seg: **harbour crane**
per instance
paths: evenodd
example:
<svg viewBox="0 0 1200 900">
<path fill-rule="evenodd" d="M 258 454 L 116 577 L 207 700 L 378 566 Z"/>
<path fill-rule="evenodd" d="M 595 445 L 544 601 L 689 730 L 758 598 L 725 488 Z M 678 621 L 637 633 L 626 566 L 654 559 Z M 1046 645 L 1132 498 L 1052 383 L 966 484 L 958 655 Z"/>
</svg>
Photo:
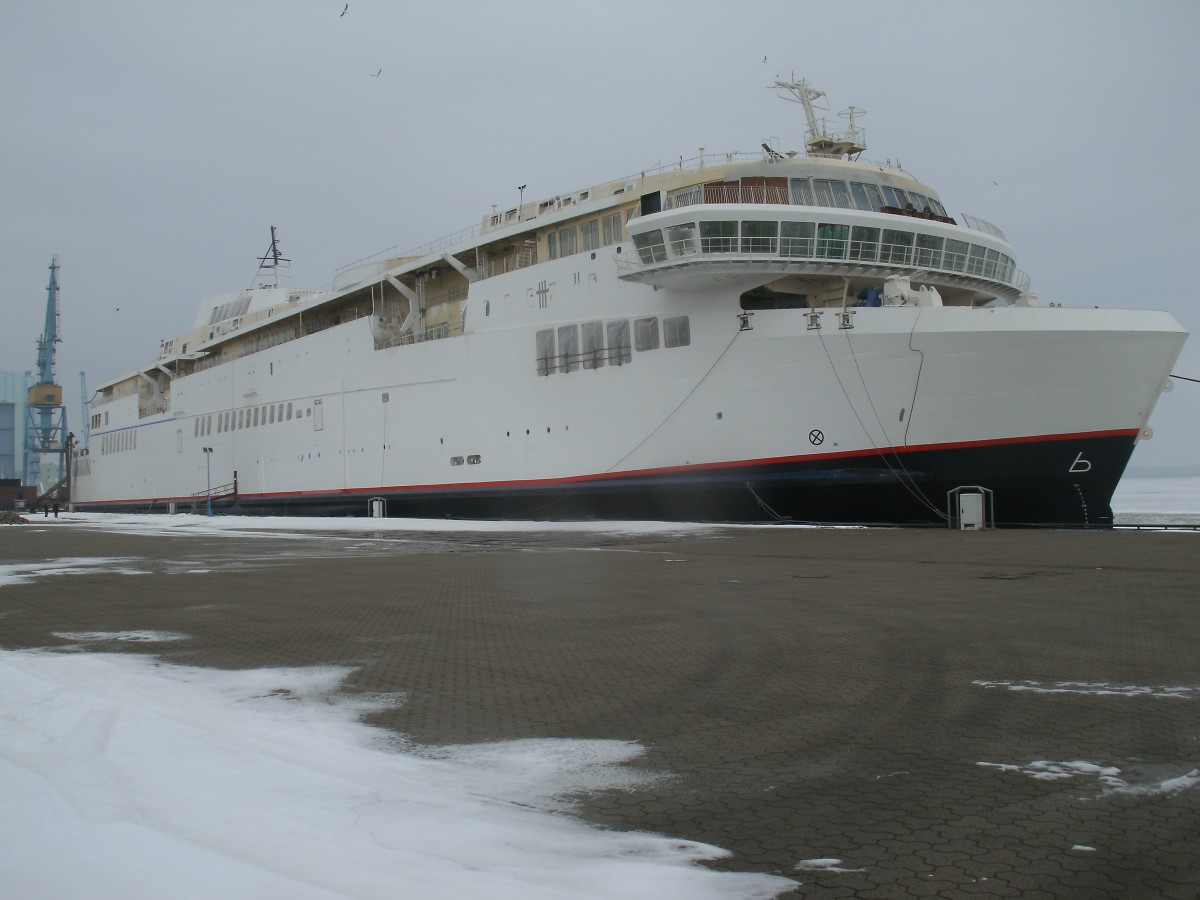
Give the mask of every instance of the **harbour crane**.
<svg viewBox="0 0 1200 900">
<path fill-rule="evenodd" d="M 37 343 L 38 350 L 37 381 L 28 391 L 27 401 L 26 454 L 26 485 L 38 486 L 39 501 L 50 495 L 61 496 L 66 481 L 68 441 L 66 408 L 63 404 L 63 389 L 55 380 L 56 345 L 60 342 L 59 257 L 56 253 L 51 260 L 44 329 Z M 46 456 L 58 456 L 57 475 L 52 465 L 48 472 L 43 470 Z M 50 488 L 43 490 L 41 486 L 53 478 Z"/>
</svg>

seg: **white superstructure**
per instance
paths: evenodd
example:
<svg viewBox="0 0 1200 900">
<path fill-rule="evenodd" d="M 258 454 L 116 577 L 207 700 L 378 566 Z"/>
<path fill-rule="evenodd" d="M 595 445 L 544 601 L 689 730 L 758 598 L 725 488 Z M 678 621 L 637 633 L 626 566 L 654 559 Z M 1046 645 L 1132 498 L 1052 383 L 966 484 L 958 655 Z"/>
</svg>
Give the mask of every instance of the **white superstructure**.
<svg viewBox="0 0 1200 900">
<path fill-rule="evenodd" d="M 1003 233 L 981 220 L 950 218 L 936 191 L 897 168 L 860 160 L 865 144 L 853 110 L 845 134 L 830 134 L 811 107 L 818 94 L 801 81 L 778 84 L 803 104 L 810 120 L 807 153 L 721 154 L 493 212 L 474 230 L 408 253 L 370 258 L 340 272 L 329 292 L 288 291 L 274 285 L 206 300 L 191 331 L 163 343 L 154 362 L 103 384 L 91 407 L 91 446 L 75 454 L 72 494 L 76 509 L 165 509 L 212 501 L 231 511 L 564 518 L 577 516 L 895 522 L 944 520 L 948 493 L 960 487 L 985 488 L 999 523 L 1111 523 L 1109 499 L 1187 335 L 1169 314 L 1149 311 L 1039 307 Z"/>
</svg>

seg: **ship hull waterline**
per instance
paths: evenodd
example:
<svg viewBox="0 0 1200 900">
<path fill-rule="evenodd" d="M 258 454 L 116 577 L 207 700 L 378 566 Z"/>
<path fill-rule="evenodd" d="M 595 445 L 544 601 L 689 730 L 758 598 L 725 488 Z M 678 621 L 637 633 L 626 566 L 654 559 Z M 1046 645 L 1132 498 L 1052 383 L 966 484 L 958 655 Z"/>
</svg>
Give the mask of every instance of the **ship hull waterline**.
<svg viewBox="0 0 1200 900">
<path fill-rule="evenodd" d="M 1087 435 L 1062 435 L 922 449 L 889 449 L 761 462 L 738 463 L 538 482 L 398 487 L 232 495 L 212 498 L 215 513 L 257 516 L 366 516 L 375 513 L 391 517 L 562 521 L 595 519 L 718 522 L 788 522 L 812 524 L 945 525 L 953 515 L 951 491 L 981 487 L 992 493 L 992 525 L 1016 527 L 1111 527 L 1111 497 L 1134 448 L 1136 431 Z M 182 497 L 76 503 L 76 510 L 100 512 L 206 511 L 204 498 Z"/>
</svg>

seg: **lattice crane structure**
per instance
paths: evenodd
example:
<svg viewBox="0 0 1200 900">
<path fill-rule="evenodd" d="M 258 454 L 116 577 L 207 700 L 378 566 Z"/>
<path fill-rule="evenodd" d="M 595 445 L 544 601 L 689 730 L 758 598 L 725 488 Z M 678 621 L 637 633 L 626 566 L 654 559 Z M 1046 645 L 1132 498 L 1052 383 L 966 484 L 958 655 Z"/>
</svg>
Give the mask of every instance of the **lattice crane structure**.
<svg viewBox="0 0 1200 900">
<path fill-rule="evenodd" d="M 26 440 L 26 485 L 38 486 L 41 497 L 62 492 L 66 479 L 69 436 L 62 388 L 55 380 L 56 345 L 60 342 L 59 257 L 56 253 L 51 261 L 44 330 L 37 343 L 38 351 L 37 382 L 28 390 Z"/>
</svg>

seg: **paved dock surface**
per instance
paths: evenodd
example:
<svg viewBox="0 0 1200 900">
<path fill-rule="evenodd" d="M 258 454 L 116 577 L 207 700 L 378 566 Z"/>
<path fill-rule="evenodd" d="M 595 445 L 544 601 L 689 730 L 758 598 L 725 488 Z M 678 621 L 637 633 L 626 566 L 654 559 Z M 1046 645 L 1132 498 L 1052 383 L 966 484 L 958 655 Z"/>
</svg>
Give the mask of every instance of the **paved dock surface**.
<svg viewBox="0 0 1200 900">
<path fill-rule="evenodd" d="M 713 866 L 791 876 L 801 897 L 1195 898 L 1200 887 L 1200 535 L 1174 533 L 757 528 L 646 535 L 569 533 L 313 533 L 270 536 L 109 534 L 73 520 L 36 521 L 0 530 L 0 565 L 71 558 L 121 557 L 138 575 L 92 571 L 0 586 L 0 647 L 56 647 L 69 643 L 52 632 L 155 630 L 185 633 L 190 639 L 157 645 L 114 643 L 96 649 L 157 654 L 169 663 L 230 668 L 335 664 L 355 667 L 345 691 L 404 692 L 407 702 L 370 720 L 429 745 L 540 737 L 617 738 L 645 745 L 644 767 L 673 776 L 635 790 L 585 797 L 578 814 L 600 825 L 681 836 L 722 846 L 734 854 Z"/>
</svg>

